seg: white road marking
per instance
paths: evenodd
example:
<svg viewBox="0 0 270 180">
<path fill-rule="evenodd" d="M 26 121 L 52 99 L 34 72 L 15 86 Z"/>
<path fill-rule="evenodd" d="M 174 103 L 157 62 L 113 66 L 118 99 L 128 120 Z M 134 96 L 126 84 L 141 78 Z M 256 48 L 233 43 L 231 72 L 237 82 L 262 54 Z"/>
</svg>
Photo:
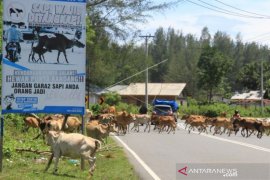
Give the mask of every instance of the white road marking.
<svg viewBox="0 0 270 180">
<path fill-rule="evenodd" d="M 155 180 L 161 180 L 152 170 L 134 151 L 118 137 L 117 136 L 113 136 L 128 150 L 134 157 L 143 167 L 153 178 Z"/>
<path fill-rule="evenodd" d="M 200 135 L 210 138 L 215 139 L 222 141 L 231 143 L 247 147 L 252 148 L 258 150 L 264 151 L 265 152 L 269 152 L 270 154 L 270 149 L 258 146 L 251 144 L 241 142 L 233 140 L 230 140 L 228 139 L 215 136 L 206 134 L 205 133 L 201 133 Z M 185 128 L 183 123 L 178 123 L 177 126 L 182 129 L 188 131 Z M 196 131 L 191 131 L 191 133 L 195 134 L 199 134 L 200 133 Z"/>
</svg>

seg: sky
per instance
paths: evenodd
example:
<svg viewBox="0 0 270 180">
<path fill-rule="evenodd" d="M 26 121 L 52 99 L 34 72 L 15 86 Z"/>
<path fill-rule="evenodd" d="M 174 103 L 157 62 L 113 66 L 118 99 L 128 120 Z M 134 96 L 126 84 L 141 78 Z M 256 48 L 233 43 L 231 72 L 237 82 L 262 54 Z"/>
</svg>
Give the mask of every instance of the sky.
<svg viewBox="0 0 270 180">
<path fill-rule="evenodd" d="M 148 18 L 148 23 L 138 25 L 137 27 L 141 30 L 141 33 L 147 35 L 149 34 L 154 35 L 157 28 L 162 27 L 166 30 L 170 27 L 185 34 L 193 34 L 199 38 L 203 27 L 207 26 L 212 37 L 218 31 L 226 32 L 233 40 L 239 32 L 243 42 L 250 42 L 254 41 L 262 45 L 266 45 L 270 46 L 270 0 L 184 0 L 169 9 L 159 12 L 151 13 L 152 18 Z M 155 0 L 156 3 L 163 2 L 167 2 L 164 0 Z M 211 10 L 211 9 L 215 9 L 217 11 Z M 208 9 L 204 7 L 212 8 Z M 223 12 L 216 12 L 221 11 Z"/>
</svg>

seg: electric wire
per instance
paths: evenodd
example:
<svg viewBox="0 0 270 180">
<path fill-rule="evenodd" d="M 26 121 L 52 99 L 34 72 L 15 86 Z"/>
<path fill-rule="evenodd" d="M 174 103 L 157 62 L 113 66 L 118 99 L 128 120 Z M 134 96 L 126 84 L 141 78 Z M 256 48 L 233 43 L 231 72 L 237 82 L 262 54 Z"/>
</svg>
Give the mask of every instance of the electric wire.
<svg viewBox="0 0 270 180">
<path fill-rule="evenodd" d="M 261 19 L 270 19 L 266 17 L 256 16 L 252 16 L 241 14 L 234 12 L 226 10 L 225 12 L 222 8 L 217 8 L 216 6 L 212 5 L 205 6 L 205 5 L 189 0 L 186 0 L 186 1 L 201 7 L 214 11 L 225 14 L 235 16 L 246 18 Z M 205 4 L 209 4 L 210 3 L 202 2 Z M 216 7 L 214 8 L 212 8 L 208 6 Z"/>
<path fill-rule="evenodd" d="M 261 14 L 248 11 L 235 7 L 231 5 L 230 5 L 218 0 L 213 0 L 220 3 L 228 7 L 230 7 L 237 10 L 247 13 L 252 14 L 259 16 L 263 16 L 269 18 L 270 18 L 270 16 L 269 15 L 265 15 Z"/>
</svg>

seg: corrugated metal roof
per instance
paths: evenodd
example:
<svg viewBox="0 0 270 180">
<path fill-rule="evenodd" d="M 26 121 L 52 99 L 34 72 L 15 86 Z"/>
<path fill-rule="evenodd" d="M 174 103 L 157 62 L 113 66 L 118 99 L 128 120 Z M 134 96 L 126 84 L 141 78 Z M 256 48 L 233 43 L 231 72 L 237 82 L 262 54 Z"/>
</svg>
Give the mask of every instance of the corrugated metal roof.
<svg viewBox="0 0 270 180">
<path fill-rule="evenodd" d="M 240 94 L 236 94 L 231 97 L 231 100 L 261 100 L 261 96 L 260 91 L 251 91 L 249 92 L 248 92 Z M 265 92 L 266 91 L 263 91 L 263 95 Z"/>
<path fill-rule="evenodd" d="M 107 90 L 112 92 L 115 91 L 116 91 L 116 92 L 127 88 L 129 86 L 127 85 L 117 85 L 112 87 L 107 89 Z"/>
<path fill-rule="evenodd" d="M 148 83 L 148 95 L 173 96 L 179 96 L 185 87 L 186 85 L 186 83 Z M 145 95 L 145 83 L 133 83 L 128 86 L 127 87 L 117 91 L 120 95 Z"/>
<path fill-rule="evenodd" d="M 105 89 L 103 89 L 103 90 L 98 93 L 100 94 L 104 94 L 110 92 L 117 92 L 128 87 L 128 85 L 115 85 L 115 86 Z"/>
</svg>

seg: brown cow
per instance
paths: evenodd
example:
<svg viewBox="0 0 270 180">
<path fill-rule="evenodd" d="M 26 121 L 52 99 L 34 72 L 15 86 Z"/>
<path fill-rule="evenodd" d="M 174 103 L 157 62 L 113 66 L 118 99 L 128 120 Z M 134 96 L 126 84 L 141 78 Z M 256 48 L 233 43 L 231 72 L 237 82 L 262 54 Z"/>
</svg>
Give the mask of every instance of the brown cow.
<svg viewBox="0 0 270 180">
<path fill-rule="evenodd" d="M 87 136 L 94 138 L 99 140 L 105 144 L 104 140 L 102 139 L 106 139 L 106 144 L 107 142 L 107 137 L 108 137 L 110 132 L 116 132 L 114 124 L 110 123 L 103 124 L 99 124 L 98 121 L 92 121 L 87 123 L 86 124 L 86 132 Z"/>
<path fill-rule="evenodd" d="M 130 123 L 132 123 L 135 119 L 134 115 L 130 114 L 132 113 L 128 113 L 125 111 L 121 112 L 116 112 L 115 116 L 115 120 L 113 120 L 113 124 L 114 122 L 118 128 L 118 134 L 120 133 L 120 129 L 123 133 L 123 134 L 127 134 L 125 133 L 130 129 L 128 128 Z"/>
<path fill-rule="evenodd" d="M 236 118 L 233 120 L 233 124 L 234 128 L 240 127 L 242 128 L 241 133 L 243 137 L 248 137 L 255 131 L 257 131 L 257 137 L 260 138 L 262 137 L 263 133 L 263 125 L 261 121 L 258 121 L 254 118 L 246 117 L 242 117 L 240 118 Z M 246 130 L 246 134 L 245 132 Z M 250 130 L 250 134 L 249 132 Z"/>
<path fill-rule="evenodd" d="M 159 133 L 164 130 L 165 127 L 168 126 L 168 130 L 167 128 L 168 134 L 172 131 L 170 130 L 173 130 L 175 134 L 175 130 L 177 126 L 175 120 L 176 119 L 172 116 L 159 116 L 159 124 L 158 122 L 159 126 L 158 124 L 159 128 Z"/>
</svg>

